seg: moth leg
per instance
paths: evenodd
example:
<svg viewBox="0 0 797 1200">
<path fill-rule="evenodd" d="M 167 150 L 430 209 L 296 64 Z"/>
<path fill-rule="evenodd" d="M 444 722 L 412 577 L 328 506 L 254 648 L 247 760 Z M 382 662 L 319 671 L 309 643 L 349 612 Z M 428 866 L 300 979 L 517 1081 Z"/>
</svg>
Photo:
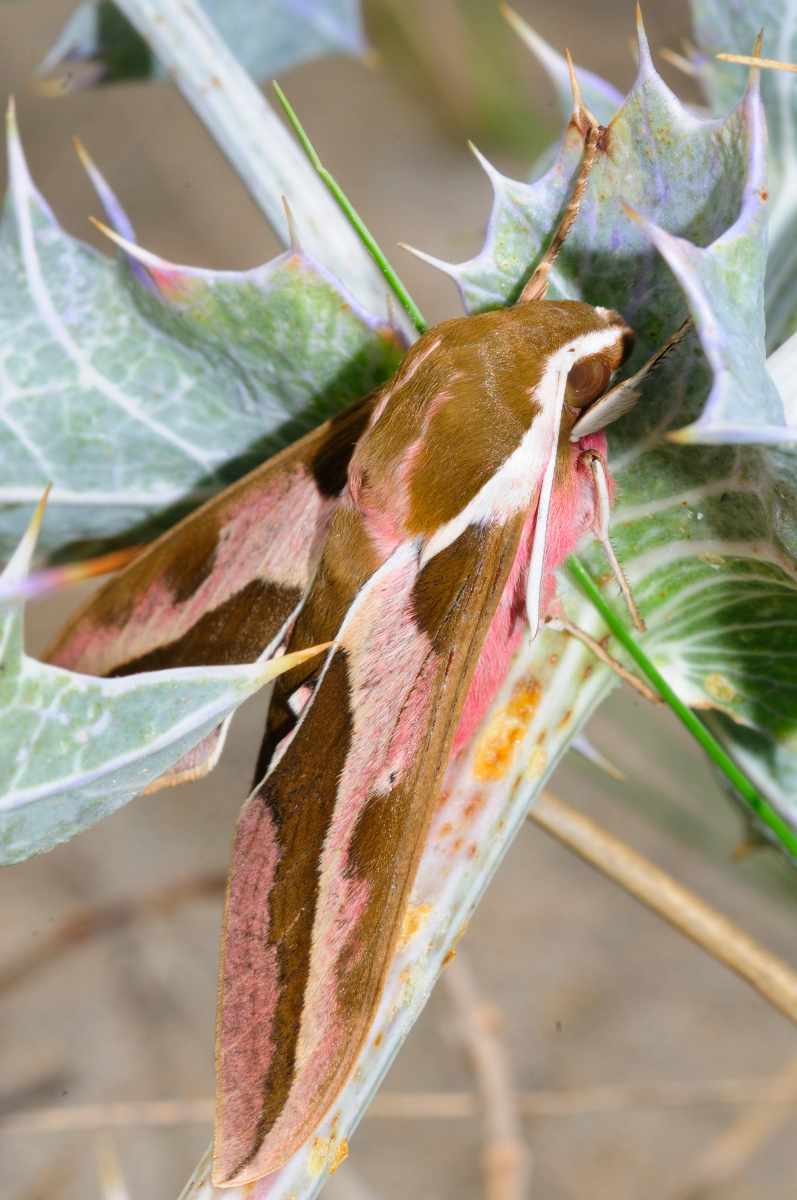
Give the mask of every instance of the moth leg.
<svg viewBox="0 0 797 1200">
<path fill-rule="evenodd" d="M 580 640 L 602 661 L 643 696 L 655 704 L 663 703 L 662 699 L 646 684 L 626 668 L 605 649 L 601 643 L 563 616 L 546 618 L 546 626 L 555 631 L 564 631 Z"/>
<path fill-rule="evenodd" d="M 590 450 L 581 455 L 581 460 L 588 462 L 595 488 L 595 517 L 593 525 L 593 532 L 602 546 L 613 575 L 622 593 L 634 623 L 638 631 L 644 633 L 646 629 L 610 539 L 609 530 L 610 506 L 607 481 L 607 468 L 602 455 L 596 451 Z"/>
<path fill-rule="evenodd" d="M 525 303 L 544 299 L 547 291 L 549 276 L 558 254 L 577 216 L 579 208 L 594 162 L 600 136 L 603 131 L 602 127 L 596 123 L 590 125 L 585 140 L 584 160 L 570 202 L 547 250 L 526 284 L 517 303 Z"/>
</svg>

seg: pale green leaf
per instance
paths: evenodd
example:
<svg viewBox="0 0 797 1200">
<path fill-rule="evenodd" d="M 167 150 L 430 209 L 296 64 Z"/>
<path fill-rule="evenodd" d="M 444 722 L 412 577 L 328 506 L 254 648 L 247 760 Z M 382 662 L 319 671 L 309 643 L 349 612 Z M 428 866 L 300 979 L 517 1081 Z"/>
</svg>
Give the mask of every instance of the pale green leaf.
<svg viewBox="0 0 797 1200">
<path fill-rule="evenodd" d="M 10 183 L 0 238 L 0 542 L 13 547 L 46 483 L 54 484 L 42 542 L 45 547 L 123 534 L 157 516 L 163 524 L 244 472 L 390 375 L 403 349 L 394 332 L 362 309 L 331 275 L 298 246 L 264 266 L 247 272 L 214 272 L 182 268 L 153 259 L 153 271 L 110 260 L 63 232 L 31 181 L 12 120 L 9 139 Z M 110 192 L 94 172 L 112 221 L 132 232 Z"/>
<path fill-rule="evenodd" d="M 300 63 L 331 54 L 363 55 L 367 49 L 358 0 L 201 0 L 201 5 L 244 68 L 256 80 L 267 81 Z M 36 70 L 39 77 L 60 70 L 64 92 L 100 82 L 107 83 L 125 79 L 150 78 L 165 80 L 169 77 L 139 33 L 111 0 L 84 0 L 69 17 L 48 54 Z"/>
<path fill-rule="evenodd" d="M 771 204 L 770 213 L 770 256 L 766 279 L 767 343 L 772 350 L 795 330 L 795 307 L 797 303 L 797 78 L 790 74 L 766 70 L 761 72 L 761 91 L 768 125 Z M 759 30 L 764 29 L 763 55 L 783 61 L 797 62 L 797 28 L 790 6 L 783 0 L 745 0 L 744 4 L 725 0 L 691 0 L 697 54 L 694 61 L 713 113 L 723 114 L 740 98 L 745 86 L 746 68 L 715 59 L 720 51 L 751 56 Z"/>
<path fill-rule="evenodd" d="M 23 606 L 19 601 L 0 600 L 0 865 L 7 865 L 54 848 L 120 807 L 144 789 L 227 718 L 250 695 L 285 669 L 288 656 L 267 662 L 229 666 L 185 668 L 106 679 L 77 674 L 36 661 L 23 652 Z M 0 591 L 8 592 L 27 577 L 42 511 L 42 504 L 0 579 Z"/>
</svg>

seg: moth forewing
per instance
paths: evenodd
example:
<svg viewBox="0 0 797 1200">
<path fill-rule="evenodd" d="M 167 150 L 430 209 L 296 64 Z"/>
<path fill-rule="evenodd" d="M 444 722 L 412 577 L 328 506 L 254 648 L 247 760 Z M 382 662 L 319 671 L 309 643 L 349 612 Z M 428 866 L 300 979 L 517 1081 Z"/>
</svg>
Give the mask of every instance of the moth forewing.
<svg viewBox="0 0 797 1200">
<path fill-rule="evenodd" d="M 479 651 L 513 565 L 524 517 L 520 512 L 504 526 L 472 527 L 421 568 L 418 541 L 403 543 L 360 591 L 341 627 L 334 650 L 283 754 L 247 803 L 237 829 L 227 907 L 218 1043 L 219 1109 L 213 1175 L 218 1184 L 244 1183 L 276 1169 L 306 1140 L 343 1087 L 372 1023 Z"/>
<path fill-rule="evenodd" d="M 600 354 L 619 362 L 625 324 L 578 302 L 541 302 L 533 306 L 445 323 L 415 344 L 392 386 L 388 384 L 351 460 L 348 491 L 333 521 L 326 552 L 287 649 L 334 635 L 336 646 L 319 678 L 297 672 L 277 684 L 278 718 L 265 777 L 246 804 L 236 835 L 227 908 L 218 1041 L 219 1110 L 213 1176 L 219 1184 L 245 1183 L 277 1168 L 307 1139 L 342 1088 L 372 1023 L 450 751 L 478 721 L 505 671 L 522 622 L 535 513 L 546 471 L 555 478 L 563 401 L 572 364 Z M 290 690 L 313 690 L 296 721 Z"/>
</svg>

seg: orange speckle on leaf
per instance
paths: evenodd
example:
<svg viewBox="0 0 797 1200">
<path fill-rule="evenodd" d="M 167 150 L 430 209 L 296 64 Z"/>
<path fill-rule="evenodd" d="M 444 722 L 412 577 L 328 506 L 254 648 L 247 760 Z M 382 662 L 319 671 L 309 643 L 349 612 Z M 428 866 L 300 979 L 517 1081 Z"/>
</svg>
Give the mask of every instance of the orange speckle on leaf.
<svg viewBox="0 0 797 1200">
<path fill-rule="evenodd" d="M 348 1146 L 347 1139 L 343 1137 L 334 1155 L 329 1168 L 329 1174 L 333 1174 L 338 1168 L 348 1155 Z"/>
<path fill-rule="evenodd" d="M 473 767 L 474 778 L 483 782 L 496 781 L 504 777 L 510 768 L 541 700 L 542 690 L 535 678 L 519 682 L 508 703 L 499 708 L 490 721 L 478 742 Z"/>
<path fill-rule="evenodd" d="M 447 953 L 444 958 L 442 962 L 442 967 L 444 967 L 456 956 L 457 952 L 456 948 L 452 947 Z"/>
<path fill-rule="evenodd" d="M 463 814 L 466 819 L 471 819 L 478 810 L 484 804 L 484 797 L 478 794 L 468 803 Z"/>
<path fill-rule="evenodd" d="M 420 904 L 414 905 L 410 904 L 406 911 L 400 935 L 396 949 L 397 953 L 403 952 L 407 947 L 412 939 L 425 923 L 433 907 L 429 904 Z"/>
</svg>

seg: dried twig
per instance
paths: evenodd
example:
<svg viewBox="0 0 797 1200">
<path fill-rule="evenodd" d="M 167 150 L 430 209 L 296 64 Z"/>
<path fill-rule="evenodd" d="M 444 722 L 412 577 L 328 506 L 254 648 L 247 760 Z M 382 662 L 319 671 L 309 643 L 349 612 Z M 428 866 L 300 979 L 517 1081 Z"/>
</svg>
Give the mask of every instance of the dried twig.
<svg viewBox="0 0 797 1200">
<path fill-rule="evenodd" d="M 494 1007 L 480 1002 L 472 976 L 460 953 L 444 970 L 444 978 L 456 1012 L 458 1029 L 472 1060 L 483 1102 L 486 1142 L 483 1160 L 486 1184 L 487 1200 L 522 1200 L 527 1195 L 531 1161 L 529 1151 L 522 1138 L 517 1098 L 513 1085 L 507 1054 L 498 1033 L 500 1026 L 500 1015 Z"/>
<path fill-rule="evenodd" d="M 714 957 L 738 973 L 775 1007 L 797 1024 L 797 971 L 746 934 L 732 922 L 635 851 L 547 791 L 543 791 L 535 802 L 530 813 L 531 819 L 670 922 Z"/>
<path fill-rule="evenodd" d="M 797 1055 L 788 1062 L 786 1070 L 777 1078 L 785 1103 L 777 1104 L 764 1100 L 748 1111 L 738 1115 L 716 1136 L 686 1170 L 672 1193 L 672 1200 L 704 1200 L 736 1179 L 777 1135 L 785 1124 L 794 1118 L 793 1104 L 797 1101 Z"/>
<path fill-rule="evenodd" d="M 686 1081 L 662 1081 L 637 1084 L 603 1085 L 562 1090 L 541 1090 L 517 1093 L 517 1111 L 526 1118 L 555 1118 L 646 1110 L 763 1105 L 788 1112 L 797 1106 L 797 1088 L 789 1075 L 774 1077 Z M 214 1123 L 214 1102 L 213 1098 L 88 1105 L 17 1111 L 0 1117 L 0 1134 L 30 1135 L 67 1132 L 97 1132 L 108 1129 L 138 1127 L 163 1127 Z M 381 1092 L 375 1097 L 365 1115 L 367 1119 L 463 1119 L 478 1116 L 479 1106 L 477 1094 L 466 1092 Z"/>
<path fill-rule="evenodd" d="M 793 73 L 797 73 L 797 64 L 775 60 L 761 58 L 757 56 L 749 56 L 726 53 L 718 53 L 715 57 L 720 60 L 753 67 L 779 70 Z"/>
<path fill-rule="evenodd" d="M 139 898 L 119 901 L 79 913 L 65 919 L 49 937 L 8 965 L 0 968 L 0 995 L 21 983 L 37 970 L 93 937 L 117 931 L 139 919 L 157 916 L 167 916 L 182 904 L 199 899 L 222 895 L 226 886 L 226 876 L 218 873 L 186 880 L 166 887 Z"/>
</svg>

